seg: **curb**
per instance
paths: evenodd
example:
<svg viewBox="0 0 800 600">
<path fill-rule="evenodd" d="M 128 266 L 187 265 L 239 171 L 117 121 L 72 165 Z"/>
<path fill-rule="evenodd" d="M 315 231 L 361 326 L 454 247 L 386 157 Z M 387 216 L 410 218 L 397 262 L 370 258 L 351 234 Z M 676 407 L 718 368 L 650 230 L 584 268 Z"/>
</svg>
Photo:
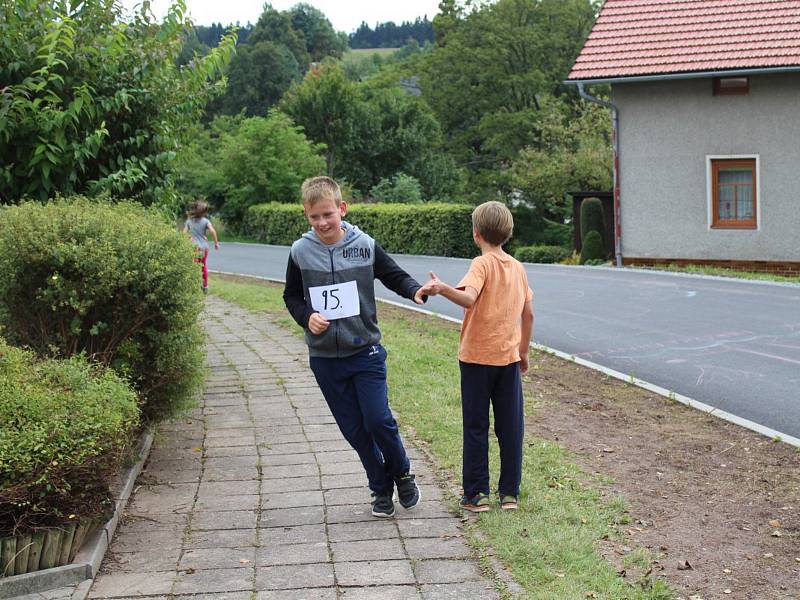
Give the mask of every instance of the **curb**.
<svg viewBox="0 0 800 600">
<path fill-rule="evenodd" d="M 800 439 L 727 412 L 707 404 L 651 383 L 614 370 L 599 364 L 579 358 L 556 349 L 532 342 L 530 346 L 537 350 L 551 354 L 560 358 L 600 372 L 619 380 L 636 386 L 705 413 L 735 424 L 777 441 L 783 442 L 800 449 Z M 461 320 L 421 308 L 386 299 L 375 297 L 377 301 L 408 310 L 417 312 L 460 324 Z M 286 283 L 282 279 L 219 271 L 211 271 L 218 274 L 245 277 L 277 283 Z M 753 281 L 752 283 L 775 283 L 773 282 Z M 594 269 L 603 267 L 584 267 Z M 673 275 L 685 275 L 680 272 Z"/>
<path fill-rule="evenodd" d="M 135 482 L 148 456 L 153 440 L 153 433 L 147 432 L 142 436 L 137 453 L 139 457 L 137 462 L 118 477 L 119 495 L 116 501 L 114 514 L 110 520 L 87 539 L 71 564 L 0 579 L 0 599 L 9 599 L 18 596 L 47 591 L 79 584 L 72 596 L 72 600 L 84 600 L 88 595 L 91 584 L 98 571 L 125 507 L 132 493 Z"/>
</svg>

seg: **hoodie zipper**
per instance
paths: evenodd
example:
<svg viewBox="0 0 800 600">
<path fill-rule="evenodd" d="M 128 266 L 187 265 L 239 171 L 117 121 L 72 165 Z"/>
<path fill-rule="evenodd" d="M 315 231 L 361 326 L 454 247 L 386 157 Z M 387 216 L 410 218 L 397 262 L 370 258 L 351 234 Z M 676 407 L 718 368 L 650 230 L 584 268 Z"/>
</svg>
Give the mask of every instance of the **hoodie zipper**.
<svg viewBox="0 0 800 600">
<path fill-rule="evenodd" d="M 328 249 L 329 253 L 330 262 L 331 268 L 331 285 L 335 284 L 335 277 L 334 256 L 335 248 Z M 339 355 L 338 328 L 338 320 L 334 320 L 333 324 L 334 326 L 335 343 L 336 347 L 336 352 L 337 358 Z"/>
</svg>

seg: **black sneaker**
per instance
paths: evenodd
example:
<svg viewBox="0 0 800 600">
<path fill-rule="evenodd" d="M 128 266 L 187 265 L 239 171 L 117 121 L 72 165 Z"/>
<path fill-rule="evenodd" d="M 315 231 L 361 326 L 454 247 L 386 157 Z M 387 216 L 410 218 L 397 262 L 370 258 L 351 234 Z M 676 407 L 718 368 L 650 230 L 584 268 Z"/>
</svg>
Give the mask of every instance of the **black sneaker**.
<svg viewBox="0 0 800 600">
<path fill-rule="evenodd" d="M 392 497 L 392 495 L 379 495 L 373 492 L 372 495 L 373 498 L 372 503 L 372 509 L 371 514 L 376 517 L 383 518 L 392 517 L 395 513 L 395 509 Z"/>
<path fill-rule="evenodd" d="M 415 481 L 415 475 L 409 473 L 405 473 L 396 479 L 395 481 L 399 502 L 404 509 L 411 510 L 419 504 L 421 497 L 420 491 Z"/>
</svg>

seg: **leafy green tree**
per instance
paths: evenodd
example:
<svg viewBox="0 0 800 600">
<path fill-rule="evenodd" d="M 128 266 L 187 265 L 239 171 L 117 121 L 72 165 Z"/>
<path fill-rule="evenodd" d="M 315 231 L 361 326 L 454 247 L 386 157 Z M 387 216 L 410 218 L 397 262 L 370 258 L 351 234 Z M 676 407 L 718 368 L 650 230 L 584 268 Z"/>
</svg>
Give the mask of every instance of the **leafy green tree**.
<svg viewBox="0 0 800 600">
<path fill-rule="evenodd" d="M 289 16 L 293 29 L 302 33 L 306 48 L 312 61 L 320 61 L 327 57 L 341 58 L 347 47 L 347 36 L 343 33 L 337 33 L 330 22 L 320 10 L 307 3 L 298 3 L 289 10 Z"/>
<path fill-rule="evenodd" d="M 422 194 L 422 189 L 419 182 L 416 178 L 399 172 L 398 174 L 389 178 L 383 178 L 374 186 L 370 189 L 370 195 L 377 200 L 384 202 L 399 203 L 420 203 L 423 201 Z"/>
<path fill-rule="evenodd" d="M 574 105 L 558 99 L 550 99 L 543 107 L 543 115 L 538 126 L 539 146 L 522 150 L 509 169 L 512 185 L 529 205 L 534 207 L 543 216 L 561 222 L 571 215 L 571 202 L 567 201 L 566 192 L 578 190 L 610 190 L 612 183 L 611 121 L 608 110 L 598 104 L 581 101 Z"/>
<path fill-rule="evenodd" d="M 117 197 L 135 197 L 149 204 L 169 191 L 169 170 L 179 144 L 221 82 L 222 72 L 234 51 L 235 35 L 227 35 L 216 49 L 180 68 L 176 65 L 188 24 L 183 0 L 175 0 L 161 24 L 155 23 L 146 2 L 130 21 L 123 21 L 120 4 L 105 0 L 89 0 L 69 3 L 55 0 L 17 0 L 0 4 L 0 150 L 0 202 L 16 202 L 25 195 L 45 200 L 59 192 L 108 192 Z"/>
<path fill-rule="evenodd" d="M 321 174 L 326 166 L 321 155 L 322 147 L 308 141 L 302 130 L 295 125 L 288 116 L 272 109 L 266 117 L 244 118 L 234 131 L 220 133 L 219 150 L 208 159 L 220 161 L 219 169 L 225 186 L 225 200 L 222 206 L 222 215 L 235 228 L 241 223 L 247 209 L 253 204 L 268 202 L 291 202 L 299 199 L 299 191 L 302 181 L 308 177 Z"/>
</svg>

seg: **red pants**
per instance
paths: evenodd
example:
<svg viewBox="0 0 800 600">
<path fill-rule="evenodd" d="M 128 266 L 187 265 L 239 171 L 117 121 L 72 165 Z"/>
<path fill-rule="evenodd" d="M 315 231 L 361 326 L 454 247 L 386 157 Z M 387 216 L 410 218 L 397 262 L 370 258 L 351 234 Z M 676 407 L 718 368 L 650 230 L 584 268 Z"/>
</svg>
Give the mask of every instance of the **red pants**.
<svg viewBox="0 0 800 600">
<path fill-rule="evenodd" d="M 201 264 L 202 268 L 202 274 L 203 288 L 208 288 L 208 274 L 207 259 L 209 251 L 208 249 L 202 249 L 198 248 L 196 257 L 195 261 Z"/>
</svg>

